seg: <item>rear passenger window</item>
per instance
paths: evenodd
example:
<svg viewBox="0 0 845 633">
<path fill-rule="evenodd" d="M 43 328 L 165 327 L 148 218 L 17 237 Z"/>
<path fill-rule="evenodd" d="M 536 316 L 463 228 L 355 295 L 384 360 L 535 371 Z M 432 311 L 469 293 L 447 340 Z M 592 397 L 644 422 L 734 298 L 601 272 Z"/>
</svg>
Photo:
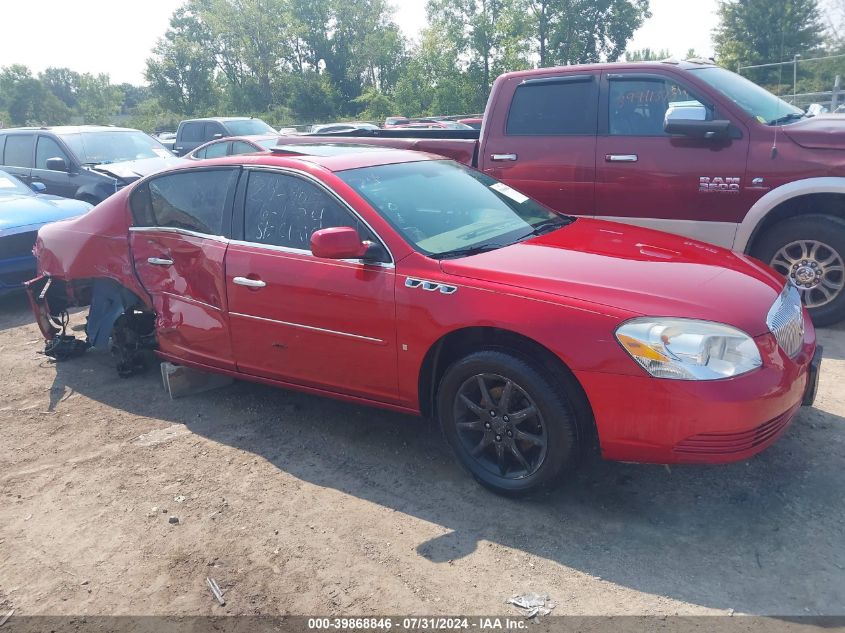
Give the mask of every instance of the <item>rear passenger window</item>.
<svg viewBox="0 0 845 633">
<path fill-rule="evenodd" d="M 34 135 L 28 134 L 20 134 L 16 135 L 8 135 L 4 153 L 4 165 L 11 166 L 28 168 L 32 168 L 32 153 L 33 149 Z"/>
<path fill-rule="evenodd" d="M 284 174 L 257 171 L 250 174 L 245 203 L 245 241 L 305 250 L 310 250 L 310 237 L 316 230 L 345 226 L 357 229 L 363 240 L 375 240 L 360 220 L 320 187 L 301 178 Z"/>
<path fill-rule="evenodd" d="M 210 145 L 206 148 L 204 158 L 214 158 L 223 157 L 227 155 L 227 149 L 229 144 L 226 142 L 221 142 Z"/>
<path fill-rule="evenodd" d="M 517 88 L 511 105 L 507 123 L 506 134 L 512 136 L 596 135 L 597 129 L 597 111 L 598 87 L 592 76 L 581 78 L 558 80 L 553 79 L 529 81 Z"/>
<path fill-rule="evenodd" d="M 189 171 L 158 177 L 144 184 L 133 193 L 131 203 L 135 226 L 150 226 L 178 228 L 215 236 L 223 234 L 224 217 L 227 212 L 227 199 L 236 179 L 237 169 Z"/>
<path fill-rule="evenodd" d="M 254 153 L 261 150 L 256 149 L 253 145 L 242 141 L 237 141 L 233 143 L 231 154 L 234 155 L 239 155 L 251 153 Z"/>
<path fill-rule="evenodd" d="M 203 142 L 203 133 L 204 125 L 201 121 L 197 123 L 186 123 L 183 128 L 181 141 L 186 142 Z"/>
</svg>

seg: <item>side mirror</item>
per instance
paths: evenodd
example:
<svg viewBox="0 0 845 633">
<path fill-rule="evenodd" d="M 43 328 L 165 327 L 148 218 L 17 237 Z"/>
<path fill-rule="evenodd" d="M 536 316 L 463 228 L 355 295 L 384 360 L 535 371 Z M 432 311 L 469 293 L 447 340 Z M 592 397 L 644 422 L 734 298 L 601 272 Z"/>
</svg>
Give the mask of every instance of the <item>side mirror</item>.
<svg viewBox="0 0 845 633">
<path fill-rule="evenodd" d="M 216 140 L 222 138 L 223 138 L 223 134 L 218 132 L 219 133 L 215 133 L 212 137 L 212 140 Z"/>
<path fill-rule="evenodd" d="M 310 240 L 311 250 L 314 256 L 329 259 L 356 259 L 363 258 L 366 254 L 368 247 L 360 238 L 357 231 L 350 227 L 334 227 L 319 230 L 313 233 Z"/>
<path fill-rule="evenodd" d="M 68 165 L 65 159 L 61 157 L 53 157 L 47 159 L 46 164 L 46 169 L 52 171 L 59 171 L 66 172 L 69 170 Z"/>
<path fill-rule="evenodd" d="M 674 135 L 680 135 L 694 138 L 709 139 L 721 139 L 730 137 L 731 123 L 727 120 L 707 120 L 707 111 L 704 105 L 697 102 L 684 102 L 671 105 L 667 110 L 664 121 L 664 129 L 667 134 Z"/>
<path fill-rule="evenodd" d="M 38 181 L 30 183 L 30 187 L 35 193 L 40 194 L 46 192 L 46 185 L 42 182 L 36 182 Z"/>
</svg>

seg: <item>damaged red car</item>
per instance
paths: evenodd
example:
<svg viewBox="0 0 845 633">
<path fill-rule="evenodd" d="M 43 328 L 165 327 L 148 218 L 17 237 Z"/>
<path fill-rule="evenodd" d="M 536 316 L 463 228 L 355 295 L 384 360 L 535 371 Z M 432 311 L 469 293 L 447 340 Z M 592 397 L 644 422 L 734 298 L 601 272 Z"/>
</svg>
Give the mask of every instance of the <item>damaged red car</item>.
<svg viewBox="0 0 845 633">
<path fill-rule="evenodd" d="M 801 407 L 814 401 L 821 352 L 796 289 L 768 267 L 748 257 L 693 240 L 631 226 L 561 215 L 482 173 L 431 155 L 379 148 L 316 144 L 276 147 L 273 153 L 200 162 L 152 175 L 118 192 L 85 216 L 41 228 L 35 250 L 41 274 L 27 285 L 34 311 L 53 357 L 69 356 L 91 347 L 112 346 L 123 375 L 139 369 L 142 350 L 153 349 L 161 359 L 202 370 L 435 418 L 461 464 L 482 484 L 500 493 L 518 494 L 556 483 L 585 451 L 597 446 L 606 459 L 658 463 L 716 463 L 748 458 L 776 441 Z M 76 340 L 63 329 L 71 306 L 90 306 L 86 341 Z"/>
</svg>

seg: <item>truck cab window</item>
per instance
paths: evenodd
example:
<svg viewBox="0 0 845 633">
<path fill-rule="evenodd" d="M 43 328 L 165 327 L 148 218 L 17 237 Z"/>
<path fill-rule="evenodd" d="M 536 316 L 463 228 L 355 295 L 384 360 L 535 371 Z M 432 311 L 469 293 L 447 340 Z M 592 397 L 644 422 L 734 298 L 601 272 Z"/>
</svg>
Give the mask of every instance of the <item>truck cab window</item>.
<svg viewBox="0 0 845 633">
<path fill-rule="evenodd" d="M 664 136 L 664 121 L 667 110 L 672 106 L 702 106 L 701 102 L 685 88 L 670 80 L 621 79 L 609 81 L 609 131 L 611 135 L 622 136 Z M 708 120 L 712 118 L 712 112 L 708 110 Z"/>
<path fill-rule="evenodd" d="M 506 132 L 508 136 L 536 136 L 595 135 L 597 130 L 597 83 L 590 78 L 574 81 L 566 81 L 562 77 L 560 81 L 548 81 L 528 82 L 517 87 L 511 105 L 508 117 Z"/>
</svg>

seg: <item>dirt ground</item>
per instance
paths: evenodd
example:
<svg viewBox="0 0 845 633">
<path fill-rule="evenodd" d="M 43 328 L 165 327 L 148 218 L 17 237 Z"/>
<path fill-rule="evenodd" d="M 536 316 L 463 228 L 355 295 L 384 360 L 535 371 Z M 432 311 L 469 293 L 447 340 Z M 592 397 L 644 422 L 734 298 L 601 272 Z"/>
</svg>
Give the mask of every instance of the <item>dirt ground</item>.
<svg viewBox="0 0 845 633">
<path fill-rule="evenodd" d="M 700 613 L 845 614 L 845 326 L 819 332 L 826 354 L 816 406 L 802 411 L 788 433 L 773 447 L 751 461 L 716 467 L 675 467 L 628 465 L 593 460 L 558 491 L 526 502 L 502 499 L 481 489 L 457 466 L 436 429 L 418 419 L 243 382 L 207 394 L 170 401 L 156 373 L 120 379 L 107 352 L 56 365 L 40 354 L 42 342 L 22 297 L 0 299 L 0 616 L 13 607 L 17 615 L 396 614 L 517 614 L 504 600 L 517 592 L 547 592 L 556 604 L 555 614 L 696 614 Z M 215 578 L 226 594 L 226 607 L 218 606 L 205 584 L 206 575 Z"/>
</svg>

